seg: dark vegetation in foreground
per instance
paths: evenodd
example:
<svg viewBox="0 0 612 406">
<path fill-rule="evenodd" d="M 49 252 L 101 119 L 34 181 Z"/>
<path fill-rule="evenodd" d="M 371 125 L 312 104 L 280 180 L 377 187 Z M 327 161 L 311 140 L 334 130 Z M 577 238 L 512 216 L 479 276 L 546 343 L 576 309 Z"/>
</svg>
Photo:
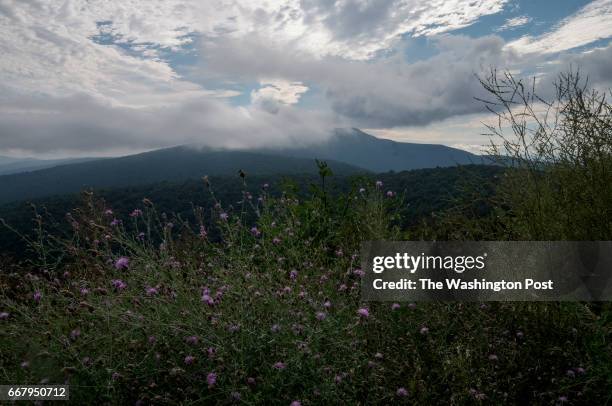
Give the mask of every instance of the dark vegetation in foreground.
<svg viewBox="0 0 612 406">
<path fill-rule="evenodd" d="M 564 128 L 522 124 L 530 115 L 513 115 L 522 100 L 528 114 L 531 94 L 510 75 L 493 75 L 484 82 L 498 103 L 494 111 L 513 122 L 514 138 L 506 138 L 505 151 L 515 162 L 495 179 L 493 189 L 479 177 L 465 176 L 470 187 L 455 195 L 455 202 L 421 221 L 406 220 L 411 210 L 400 193 L 382 179 L 362 179 L 331 193 L 329 168 L 321 163 L 319 181 L 305 194 L 285 185 L 273 191 L 248 177 L 234 181 L 246 185 L 237 199 L 220 200 L 215 182 L 200 183 L 210 196 L 205 207 L 195 207 L 191 221 L 160 212 L 155 201 L 146 199 L 124 211 L 113 204 L 90 196 L 67 217 L 71 231 L 61 238 L 41 227 L 30 241 L 33 256 L 13 272 L 0 273 L 0 374 L 2 381 L 25 383 L 70 383 L 72 403 L 171 404 L 181 402 L 271 404 L 608 404 L 612 391 L 611 307 L 609 303 L 362 303 L 360 297 L 359 242 L 369 239 L 611 239 L 612 199 L 607 185 L 612 184 L 612 113 L 597 93 L 585 93 L 571 75 L 560 79 L 559 107 L 552 106 Z"/>
</svg>

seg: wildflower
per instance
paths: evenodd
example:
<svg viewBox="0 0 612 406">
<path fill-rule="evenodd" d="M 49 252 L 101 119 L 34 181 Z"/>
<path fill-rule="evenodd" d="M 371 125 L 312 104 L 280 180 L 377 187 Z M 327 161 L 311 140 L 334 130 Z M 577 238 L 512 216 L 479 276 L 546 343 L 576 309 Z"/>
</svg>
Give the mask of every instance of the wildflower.
<svg viewBox="0 0 612 406">
<path fill-rule="evenodd" d="M 343 376 L 341 375 L 336 375 L 334 379 L 334 380 L 336 384 L 340 384 L 342 382 L 343 378 Z"/>
<path fill-rule="evenodd" d="M 326 309 L 327 309 L 331 308 L 332 304 L 331 301 L 327 300 L 326 300 L 323 305 Z"/>
<path fill-rule="evenodd" d="M 199 232 L 199 236 L 202 238 L 206 238 L 207 234 L 207 232 L 204 226 L 202 225 L 201 224 Z"/>
<path fill-rule="evenodd" d="M 277 245 L 281 243 L 281 242 L 280 238 L 276 237 L 274 237 L 272 241 L 273 244 Z"/>
<path fill-rule="evenodd" d="M 190 365 L 194 363 L 195 361 L 195 357 L 190 355 L 188 355 L 184 358 L 184 362 L 186 365 Z"/>
<path fill-rule="evenodd" d="M 269 188 L 269 184 L 268 183 L 264 183 L 262 187 L 263 189 L 267 189 Z"/>
<path fill-rule="evenodd" d="M 517 331 L 516 336 L 519 340 L 520 339 L 524 337 L 524 333 L 521 331 Z"/>
<path fill-rule="evenodd" d="M 400 308 L 401 307 L 399 303 L 394 303 L 391 305 L 391 309 L 394 310 L 396 310 Z"/>
<path fill-rule="evenodd" d="M 75 341 L 80 335 L 80 328 L 79 330 L 78 328 L 71 331 L 70 336 L 71 340 Z"/>
<path fill-rule="evenodd" d="M 408 306 L 409 309 L 414 310 L 416 307 L 416 303 L 409 303 Z"/>
<path fill-rule="evenodd" d="M 115 218 L 111 221 L 110 225 L 113 227 L 119 226 L 121 224 L 121 220 L 119 220 Z"/>
<path fill-rule="evenodd" d="M 586 370 L 584 368 L 580 367 L 576 368 L 575 369 L 575 370 L 578 374 L 583 375 L 581 374 L 585 374 Z"/>
<path fill-rule="evenodd" d="M 261 234 L 261 233 L 255 225 L 254 227 L 252 227 L 250 231 L 253 236 L 255 237 L 259 237 Z"/>
<path fill-rule="evenodd" d="M 346 284 L 342 284 L 338 287 L 338 291 L 343 291 L 347 289 L 347 285 Z"/>
<path fill-rule="evenodd" d="M 498 356 L 495 354 L 490 354 L 488 357 L 489 360 L 492 361 L 496 361 L 498 360 Z"/>
<path fill-rule="evenodd" d="M 196 344 L 198 343 L 198 337 L 196 336 L 188 336 L 190 337 L 186 337 L 185 342 L 186 340 L 186 343 L 195 345 Z"/>
<path fill-rule="evenodd" d="M 570 377 L 568 378 L 573 378 L 575 377 L 575 373 L 572 369 L 566 371 L 566 376 Z"/>
<path fill-rule="evenodd" d="M 381 188 L 383 186 L 383 182 L 379 180 L 377 180 L 375 184 L 376 188 Z"/>
<path fill-rule="evenodd" d="M 355 269 L 353 272 L 353 274 L 361 278 L 362 277 L 366 274 L 365 273 L 363 270 L 359 269 Z"/>
<path fill-rule="evenodd" d="M 359 308 L 357 312 L 359 316 L 365 318 L 369 317 L 369 310 L 366 308 Z"/>
<path fill-rule="evenodd" d="M 251 377 L 248 377 L 247 380 L 247 384 L 251 386 L 253 386 L 257 383 L 256 382 L 255 378 Z"/>
<path fill-rule="evenodd" d="M 207 376 L 207 383 L 209 388 L 211 388 L 216 385 L 217 379 L 217 374 L 214 372 L 210 372 Z"/>
<path fill-rule="evenodd" d="M 146 294 L 149 296 L 153 296 L 158 294 L 158 289 L 154 287 L 150 287 L 146 289 Z"/>
<path fill-rule="evenodd" d="M 138 235 L 138 240 L 143 241 L 144 241 L 145 237 L 145 233 L 144 232 L 140 232 Z"/>
<path fill-rule="evenodd" d="M 290 405 L 291 406 L 301 406 L 301 402 L 299 400 L 295 400 L 291 402 Z"/>
<path fill-rule="evenodd" d="M 386 196 L 389 197 L 390 197 L 390 198 L 395 196 L 395 192 L 389 190 L 389 191 L 386 192 Z"/>
<path fill-rule="evenodd" d="M 241 396 L 239 392 L 234 391 L 234 392 L 231 393 L 231 399 L 236 402 L 239 402 L 241 400 Z"/>
<path fill-rule="evenodd" d="M 207 350 L 208 357 L 213 359 L 216 353 L 216 352 L 215 348 L 211 347 L 210 346 Z"/>
<path fill-rule="evenodd" d="M 420 330 L 420 334 L 425 335 L 429 333 L 429 328 L 425 326 L 423 326 Z"/>
<path fill-rule="evenodd" d="M 122 377 L 120 373 L 116 372 L 115 372 L 111 375 L 111 379 L 114 381 L 115 381 L 119 380 Z"/>
<path fill-rule="evenodd" d="M 232 324 L 228 326 L 228 331 L 232 333 L 237 332 L 240 330 L 240 326 L 235 324 Z"/>
<path fill-rule="evenodd" d="M 7 312 L 0 312 L 0 320 L 7 320 L 9 317 L 9 313 Z"/>
<path fill-rule="evenodd" d="M 403 387 L 401 387 L 397 389 L 396 394 L 399 397 L 404 397 L 408 396 L 408 391 Z"/>
<path fill-rule="evenodd" d="M 30 364 L 29 361 L 24 361 L 20 364 L 21 368 L 25 369 L 29 368 Z"/>
<path fill-rule="evenodd" d="M 343 255 L 343 251 L 340 247 L 339 249 L 335 251 L 335 255 L 338 257 L 342 257 Z"/>
<path fill-rule="evenodd" d="M 292 270 L 289 275 L 291 280 L 296 280 L 298 275 L 298 272 L 296 270 Z"/>
<path fill-rule="evenodd" d="M 323 312 L 317 312 L 315 317 L 316 317 L 317 320 L 321 321 L 325 320 L 326 316 L 327 315 Z"/>
<path fill-rule="evenodd" d="M 278 370 L 284 370 L 286 368 L 286 364 L 280 361 L 274 364 L 273 367 L 274 368 Z"/>
<path fill-rule="evenodd" d="M 568 397 L 564 396 L 560 396 L 558 399 L 559 403 L 564 403 L 568 402 Z"/>
<path fill-rule="evenodd" d="M 379 352 L 378 352 L 373 356 L 378 360 L 382 360 L 383 358 L 383 354 Z"/>
<path fill-rule="evenodd" d="M 119 257 L 115 262 L 114 267 L 118 270 L 127 269 L 129 266 L 129 258 L 125 257 Z"/>
<path fill-rule="evenodd" d="M 280 326 L 277 324 L 273 324 L 271 328 L 271 332 L 276 333 L 280 331 Z"/>
<path fill-rule="evenodd" d="M 42 298 L 42 293 L 40 291 L 36 291 L 33 296 L 33 300 L 37 303 L 41 303 L 40 302 Z"/>
<path fill-rule="evenodd" d="M 229 217 L 227 213 L 223 212 L 219 214 L 219 216 L 221 220 L 226 221 L 228 218 Z"/>
<path fill-rule="evenodd" d="M 111 216 L 113 215 L 113 211 L 110 209 L 106 209 L 104 213 L 107 216 Z"/>
<path fill-rule="evenodd" d="M 142 210 L 138 209 L 134 209 L 130 215 L 130 217 L 138 217 L 142 216 L 143 213 Z"/>
<path fill-rule="evenodd" d="M 364 189 L 363 187 L 359 189 L 359 193 L 363 193 L 361 194 L 365 193 L 366 189 L 365 191 L 365 187 Z"/>
<path fill-rule="evenodd" d="M 115 280 L 111 280 L 111 284 L 115 289 L 119 291 L 125 289 L 127 286 L 127 284 L 123 281 L 119 279 L 113 279 Z"/>
<path fill-rule="evenodd" d="M 154 336 L 149 336 L 148 339 L 149 344 L 154 344 L 156 341 L 156 337 Z"/>
</svg>

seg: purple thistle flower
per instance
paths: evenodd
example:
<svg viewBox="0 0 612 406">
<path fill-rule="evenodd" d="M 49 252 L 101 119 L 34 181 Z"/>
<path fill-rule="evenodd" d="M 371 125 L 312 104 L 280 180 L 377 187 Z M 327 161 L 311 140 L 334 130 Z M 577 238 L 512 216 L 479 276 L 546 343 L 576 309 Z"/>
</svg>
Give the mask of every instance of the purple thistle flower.
<svg viewBox="0 0 612 406">
<path fill-rule="evenodd" d="M 226 221 L 228 218 L 229 217 L 227 213 L 225 212 L 221 212 L 219 216 L 221 220 Z"/>
<path fill-rule="evenodd" d="M 321 321 L 325 320 L 326 316 L 327 315 L 323 312 L 317 312 L 315 317 L 316 317 L 317 320 Z"/>
<path fill-rule="evenodd" d="M 208 357 L 212 359 L 215 355 L 216 353 L 216 349 L 213 347 L 209 347 L 207 350 Z"/>
<path fill-rule="evenodd" d="M 296 280 L 298 275 L 298 272 L 296 270 L 292 270 L 289 275 L 291 280 Z"/>
<path fill-rule="evenodd" d="M 395 193 L 394 192 L 389 190 L 389 191 L 386 192 L 386 196 L 391 198 L 392 197 L 396 196 L 395 195 Z"/>
<path fill-rule="evenodd" d="M 191 355 L 187 355 L 184 359 L 184 363 L 187 365 L 192 365 L 195 361 L 195 357 Z"/>
<path fill-rule="evenodd" d="M 149 344 L 154 344 L 156 341 L 156 337 L 154 336 L 149 336 L 148 339 Z"/>
<path fill-rule="evenodd" d="M 215 304 L 214 300 L 209 294 L 205 293 L 204 293 L 201 298 L 202 302 L 208 304 L 209 306 L 213 306 Z"/>
<path fill-rule="evenodd" d="M 399 303 L 394 303 L 391 305 L 391 309 L 394 310 L 396 310 L 400 308 L 401 307 Z"/>
<path fill-rule="evenodd" d="M 255 378 L 251 377 L 248 377 L 247 379 L 247 383 L 249 386 L 253 386 L 257 383 L 256 382 Z"/>
<path fill-rule="evenodd" d="M 403 387 L 401 387 L 397 389 L 396 394 L 399 397 L 404 397 L 408 396 L 408 391 Z"/>
<path fill-rule="evenodd" d="M 326 300 L 323 305 L 326 309 L 328 309 L 332 307 L 332 304 L 330 300 Z"/>
<path fill-rule="evenodd" d="M 568 402 L 568 397 L 564 396 L 560 396 L 558 399 L 559 403 L 564 403 Z"/>
<path fill-rule="evenodd" d="M 383 186 L 383 182 L 379 180 L 377 180 L 375 184 L 376 188 L 381 188 Z"/>
<path fill-rule="evenodd" d="M 0 312 L 0 320 L 7 320 L 9 317 L 11 315 L 7 312 Z"/>
<path fill-rule="evenodd" d="M 187 344 L 191 344 L 194 345 L 198 343 L 198 341 L 199 341 L 197 336 L 189 336 L 188 338 L 187 336 L 185 340 Z"/>
<path fill-rule="evenodd" d="M 291 402 L 290 405 L 291 406 L 301 406 L 301 402 L 299 400 L 295 400 Z"/>
<path fill-rule="evenodd" d="M 111 221 L 110 225 L 113 227 L 119 226 L 121 224 L 121 220 L 119 220 L 115 218 Z"/>
<path fill-rule="evenodd" d="M 361 278 L 365 275 L 365 272 L 361 269 L 355 269 L 353 272 L 353 274 Z"/>
<path fill-rule="evenodd" d="M 29 361 L 24 361 L 20 364 L 21 368 L 25 369 L 29 368 L 30 364 Z"/>
<path fill-rule="evenodd" d="M 33 299 L 35 301 L 33 302 L 40 303 L 42 299 L 42 293 L 40 291 L 36 291 L 33 295 Z"/>
<path fill-rule="evenodd" d="M 158 294 L 158 289 L 154 287 L 150 287 L 146 289 L 146 294 L 149 296 L 153 296 Z"/>
<path fill-rule="evenodd" d="M 357 310 L 358 315 L 361 317 L 365 318 L 369 317 L 369 310 L 366 308 L 361 308 Z"/>
<path fill-rule="evenodd" d="M 580 367 L 576 368 L 575 367 L 576 372 L 581 375 L 585 374 L 586 370 L 584 368 Z"/>
<path fill-rule="evenodd" d="M 202 225 L 201 224 L 199 232 L 199 236 L 202 238 L 206 238 L 207 236 L 207 232 L 204 226 Z"/>
<path fill-rule="evenodd" d="M 280 238 L 276 237 L 274 237 L 272 241 L 273 244 L 277 245 L 281 243 L 281 242 Z"/>
<path fill-rule="evenodd" d="M 130 215 L 130 217 L 138 217 L 142 216 L 143 213 L 142 210 L 138 209 L 134 209 Z"/>
<path fill-rule="evenodd" d="M 216 385 L 217 379 L 217 375 L 215 372 L 211 372 L 207 374 L 207 383 L 209 388 L 211 388 Z"/>
<path fill-rule="evenodd" d="M 261 233 L 255 225 L 254 227 L 252 227 L 250 231 L 253 236 L 256 237 L 260 237 Z"/>
<path fill-rule="evenodd" d="M 104 213 L 107 216 L 111 216 L 113 215 L 113 211 L 110 209 L 106 209 Z"/>
<path fill-rule="evenodd" d="M 280 361 L 274 364 L 273 367 L 274 368 L 278 370 L 284 370 L 286 368 L 286 364 Z"/>
<path fill-rule="evenodd" d="M 492 361 L 496 361 L 498 360 L 498 356 L 495 354 L 490 354 L 488 357 L 489 360 Z"/>
<path fill-rule="evenodd" d="M 366 189 L 364 188 L 360 188 L 359 191 L 359 193 L 365 193 Z"/>
<path fill-rule="evenodd" d="M 429 333 L 429 328 L 425 326 L 423 326 L 420 330 L 420 334 L 425 335 Z"/>
<path fill-rule="evenodd" d="M 140 232 L 138 235 L 138 240 L 143 241 L 145 240 L 145 234 L 144 232 Z"/>
<path fill-rule="evenodd" d="M 119 279 L 113 279 L 115 280 L 111 280 L 111 284 L 116 290 L 120 291 L 126 288 L 127 286 L 127 284 L 123 281 Z"/>
<path fill-rule="evenodd" d="M 127 269 L 129 266 L 129 258 L 125 257 L 119 257 L 115 262 L 114 267 L 118 270 Z"/>
<path fill-rule="evenodd" d="M 273 324 L 271 328 L 271 332 L 276 333 L 280 331 L 280 325 L 277 324 Z"/>
</svg>

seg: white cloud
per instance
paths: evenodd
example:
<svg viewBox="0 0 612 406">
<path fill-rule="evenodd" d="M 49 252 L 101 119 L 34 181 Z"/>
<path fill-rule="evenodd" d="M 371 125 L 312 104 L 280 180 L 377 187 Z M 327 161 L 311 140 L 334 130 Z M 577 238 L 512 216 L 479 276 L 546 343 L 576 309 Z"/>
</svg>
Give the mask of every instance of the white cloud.
<svg viewBox="0 0 612 406">
<path fill-rule="evenodd" d="M 528 54 L 532 53 L 545 54 L 556 53 L 592 43 L 597 40 L 612 37 L 612 0 L 595 0 L 584 7 L 574 14 L 564 19 L 552 30 L 542 35 L 536 37 L 530 36 L 525 36 L 508 44 L 507 46 L 523 54 Z"/>
<path fill-rule="evenodd" d="M 260 88 L 251 92 L 251 103 L 255 105 L 261 105 L 269 111 L 274 112 L 278 110 L 278 104 L 292 105 L 298 103 L 302 94 L 308 91 L 308 87 L 300 82 L 291 82 L 280 79 L 274 80 L 264 80 L 260 81 Z"/>
<path fill-rule="evenodd" d="M 515 28 L 523 26 L 527 24 L 531 21 L 531 18 L 527 16 L 523 15 L 524 16 L 518 16 L 513 18 L 507 19 L 503 25 L 499 27 L 496 31 L 502 31 L 515 29 Z"/>
</svg>

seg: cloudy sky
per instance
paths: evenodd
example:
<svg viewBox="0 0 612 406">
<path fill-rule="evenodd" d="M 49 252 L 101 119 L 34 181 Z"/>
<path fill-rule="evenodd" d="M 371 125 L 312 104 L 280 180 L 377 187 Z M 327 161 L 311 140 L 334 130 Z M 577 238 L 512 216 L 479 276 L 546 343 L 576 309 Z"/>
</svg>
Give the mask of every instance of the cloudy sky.
<svg viewBox="0 0 612 406">
<path fill-rule="evenodd" d="M 487 118 L 481 103 L 473 99 L 482 93 L 474 76 L 494 66 L 523 76 L 537 76 L 543 84 L 568 65 L 580 66 L 596 86 L 608 87 L 612 81 L 612 0 L 578 1 L 446 0 L 0 0 L 0 155 L 37 156 L 116 155 L 187 143 L 243 148 L 318 142 L 340 127 L 359 127 L 379 136 L 403 141 L 440 143 L 476 151 L 487 142 L 481 122 Z"/>
</svg>

